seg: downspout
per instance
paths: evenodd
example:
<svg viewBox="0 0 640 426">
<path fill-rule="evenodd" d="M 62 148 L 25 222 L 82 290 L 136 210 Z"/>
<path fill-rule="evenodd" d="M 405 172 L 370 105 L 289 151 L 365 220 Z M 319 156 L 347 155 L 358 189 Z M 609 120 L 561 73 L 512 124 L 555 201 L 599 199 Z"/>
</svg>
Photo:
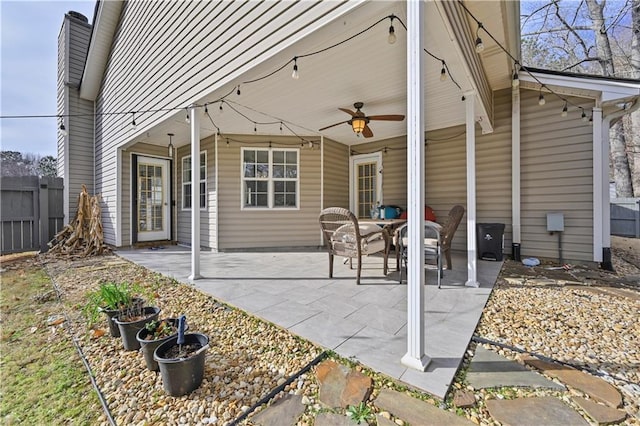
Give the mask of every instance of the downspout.
<svg viewBox="0 0 640 426">
<path fill-rule="evenodd" d="M 609 158 L 609 153 L 610 137 L 609 132 L 611 127 L 617 123 L 624 115 L 630 114 L 640 109 L 640 97 L 636 97 L 631 107 L 613 112 L 604 116 L 600 108 L 601 121 L 600 138 L 600 150 L 601 154 L 600 163 L 601 168 L 600 177 L 601 191 L 594 190 L 594 196 L 601 195 L 598 200 L 594 199 L 594 223 L 596 220 L 596 212 L 599 207 L 602 213 L 601 218 L 602 228 L 600 236 L 597 236 L 594 228 L 594 256 L 597 249 L 596 244 L 597 240 L 601 241 L 602 246 L 601 256 L 594 257 L 595 261 L 601 261 L 601 269 L 613 271 L 611 256 L 610 214 L 610 197 L 608 185 L 609 162 L 604 160 Z M 594 156 L 597 148 L 599 148 L 595 145 L 596 131 L 594 127 Z M 594 157 L 594 172 L 596 167 Z M 596 117 L 594 117 L 594 125 L 596 122 Z M 596 185 L 594 173 L 594 186 Z"/>
</svg>

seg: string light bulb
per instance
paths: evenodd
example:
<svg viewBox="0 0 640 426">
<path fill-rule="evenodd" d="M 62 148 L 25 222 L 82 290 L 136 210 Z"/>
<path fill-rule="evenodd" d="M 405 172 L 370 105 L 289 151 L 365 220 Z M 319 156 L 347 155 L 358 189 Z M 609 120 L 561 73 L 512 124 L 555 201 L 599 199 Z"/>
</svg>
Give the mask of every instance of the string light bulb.
<svg viewBox="0 0 640 426">
<path fill-rule="evenodd" d="M 581 118 L 581 119 L 583 122 L 587 122 L 588 120 L 588 118 L 584 110 L 584 109 L 580 108 L 582 109 Z"/>
<path fill-rule="evenodd" d="M 172 137 L 175 135 L 172 133 L 167 133 L 167 134 L 169 137 L 168 154 L 170 158 L 173 158 L 174 154 L 174 147 L 172 143 Z"/>
<path fill-rule="evenodd" d="M 131 130 L 135 131 L 137 128 L 137 124 L 135 118 L 135 112 L 132 112 L 132 119 L 131 126 Z"/>
<path fill-rule="evenodd" d="M 568 113 L 568 106 L 567 101 L 565 101 L 561 114 L 562 117 L 567 117 Z"/>
<path fill-rule="evenodd" d="M 391 21 L 388 34 L 388 43 L 391 44 L 395 44 L 395 43 L 397 39 L 395 32 L 395 29 L 393 25 L 393 21 L 395 17 L 394 15 L 391 15 L 390 19 Z"/>
<path fill-rule="evenodd" d="M 294 80 L 298 80 L 299 78 L 298 68 L 297 63 L 297 57 L 295 57 L 294 60 L 294 64 L 293 68 L 292 77 Z"/>
<path fill-rule="evenodd" d="M 191 122 L 188 110 L 187 108 L 186 113 L 185 122 L 188 124 L 192 123 Z"/>
<path fill-rule="evenodd" d="M 241 95 L 240 86 L 238 85 L 236 93 L 239 97 Z"/>
<path fill-rule="evenodd" d="M 219 111 L 222 112 L 223 112 L 223 102 L 221 99 L 219 106 Z"/>
<path fill-rule="evenodd" d="M 447 77 L 446 69 L 444 59 L 442 62 L 442 66 L 440 74 L 440 81 L 442 82 L 446 81 Z"/>
<path fill-rule="evenodd" d="M 476 53 L 480 53 L 484 51 L 485 47 L 479 35 L 480 28 L 484 28 L 483 27 L 482 23 L 479 23 L 478 26 L 476 33 L 476 38 L 475 47 Z"/>
<path fill-rule="evenodd" d="M 519 85 L 520 84 L 519 77 L 517 70 L 517 69 L 514 68 L 514 70 L 512 78 L 512 86 L 513 88 L 517 88 Z"/>
<path fill-rule="evenodd" d="M 540 92 L 538 100 L 538 103 L 540 106 L 545 105 L 546 101 L 542 92 Z"/>
<path fill-rule="evenodd" d="M 68 133 L 64 124 L 64 122 L 62 118 L 61 117 L 60 122 L 59 130 L 62 136 L 67 136 L 68 134 Z"/>
</svg>

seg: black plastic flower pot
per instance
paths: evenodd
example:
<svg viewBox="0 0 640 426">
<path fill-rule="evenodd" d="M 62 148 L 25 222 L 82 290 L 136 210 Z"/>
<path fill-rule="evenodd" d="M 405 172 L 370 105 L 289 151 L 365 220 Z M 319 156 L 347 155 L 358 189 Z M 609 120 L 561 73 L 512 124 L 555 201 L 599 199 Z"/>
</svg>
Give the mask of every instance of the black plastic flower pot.
<svg viewBox="0 0 640 426">
<path fill-rule="evenodd" d="M 158 339 L 152 340 L 147 339 L 151 332 L 144 327 L 137 333 L 136 338 L 140 345 L 147 368 L 152 371 L 158 371 L 159 369 L 158 363 L 154 359 L 154 352 L 157 347 L 169 339 L 177 335 L 177 331 L 175 334 Z M 178 324 L 178 318 L 167 318 L 163 320 L 170 323 L 177 328 Z M 188 324 L 185 324 L 185 330 L 188 330 Z"/>
<path fill-rule="evenodd" d="M 123 311 L 118 309 L 109 309 L 104 307 L 99 309 L 102 312 L 107 316 L 107 321 L 111 337 L 120 337 L 120 331 L 118 326 L 114 321 L 117 316 L 123 313 Z M 132 306 L 142 308 L 144 305 L 144 299 L 140 298 L 133 298 Z"/>
<path fill-rule="evenodd" d="M 208 348 L 209 337 L 200 333 L 188 333 L 184 335 L 185 339 L 184 347 L 190 344 L 191 350 L 189 356 L 183 358 L 172 355 L 176 350 L 178 336 L 171 337 L 163 343 L 157 347 L 154 353 L 154 359 L 159 365 L 164 391 L 171 396 L 180 396 L 185 395 L 195 390 L 201 385 L 204 374 L 204 364 L 206 351 Z"/>
<path fill-rule="evenodd" d="M 132 351 L 140 349 L 140 344 L 136 338 L 138 331 L 144 327 L 146 323 L 157 319 L 161 310 L 157 307 L 144 307 L 142 311 L 142 318 L 134 321 L 122 321 L 122 314 L 114 319 L 115 323 L 118 325 L 125 351 Z"/>
</svg>

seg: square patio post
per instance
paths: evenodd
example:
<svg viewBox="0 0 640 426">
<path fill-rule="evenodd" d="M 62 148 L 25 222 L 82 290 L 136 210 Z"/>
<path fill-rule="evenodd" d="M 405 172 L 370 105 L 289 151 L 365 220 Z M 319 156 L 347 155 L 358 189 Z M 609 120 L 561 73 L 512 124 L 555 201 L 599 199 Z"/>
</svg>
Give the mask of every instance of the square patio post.
<svg viewBox="0 0 640 426">
<path fill-rule="evenodd" d="M 475 102 L 476 96 L 474 91 L 464 93 L 466 110 L 466 151 L 467 173 L 467 249 L 468 259 L 467 264 L 468 274 L 468 278 L 465 285 L 472 287 L 480 287 L 477 278 L 477 259 L 476 236 L 476 171 L 475 140 Z"/>
<path fill-rule="evenodd" d="M 199 119 L 196 105 L 193 104 L 188 107 L 188 112 L 190 120 L 191 152 L 191 273 L 188 279 L 193 280 L 202 278 L 200 274 L 200 186 L 199 182 L 200 164 L 200 138 Z"/>
<path fill-rule="evenodd" d="M 424 141 L 424 54 L 423 50 L 424 36 L 424 2 L 417 0 L 407 0 L 407 176 L 408 224 L 407 305 L 407 352 L 400 361 L 405 366 L 424 372 L 431 359 L 425 355 L 424 293 L 424 201 L 425 162 Z"/>
</svg>

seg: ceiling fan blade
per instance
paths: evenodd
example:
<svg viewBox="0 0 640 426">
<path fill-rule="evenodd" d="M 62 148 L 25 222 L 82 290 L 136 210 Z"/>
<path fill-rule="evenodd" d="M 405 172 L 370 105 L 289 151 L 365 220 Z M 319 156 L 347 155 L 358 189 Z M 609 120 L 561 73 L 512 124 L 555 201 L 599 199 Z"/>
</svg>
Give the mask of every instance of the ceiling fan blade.
<svg viewBox="0 0 640 426">
<path fill-rule="evenodd" d="M 347 120 L 345 121 L 336 123 L 322 128 L 317 131 L 322 131 L 339 125 L 344 124 L 349 122 L 351 120 Z"/>
<path fill-rule="evenodd" d="M 373 137 L 373 133 L 371 129 L 370 129 L 368 125 L 365 125 L 365 126 L 362 133 L 365 138 L 368 138 Z"/>
<path fill-rule="evenodd" d="M 400 121 L 404 120 L 405 116 L 403 115 L 374 115 L 372 116 L 368 116 L 369 120 L 375 120 L 394 121 Z"/>
<path fill-rule="evenodd" d="M 356 114 L 356 113 L 348 109 L 344 108 L 337 108 L 340 110 L 351 115 L 351 116 L 355 116 Z"/>
</svg>

